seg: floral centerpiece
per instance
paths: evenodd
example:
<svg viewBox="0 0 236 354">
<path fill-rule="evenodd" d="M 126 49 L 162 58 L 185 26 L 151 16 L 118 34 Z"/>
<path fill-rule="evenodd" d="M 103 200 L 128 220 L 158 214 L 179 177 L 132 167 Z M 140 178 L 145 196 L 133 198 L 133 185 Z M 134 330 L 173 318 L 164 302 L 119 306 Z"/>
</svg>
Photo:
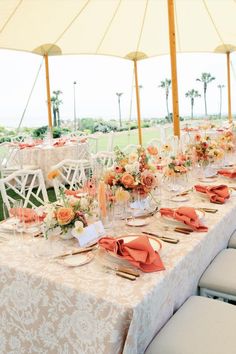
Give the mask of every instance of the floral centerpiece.
<svg viewBox="0 0 236 354">
<path fill-rule="evenodd" d="M 128 191 L 133 197 L 137 194 L 146 197 L 153 189 L 157 187 L 156 169 L 155 165 L 151 163 L 150 153 L 141 146 L 137 148 L 137 150 L 128 154 L 124 153 L 117 147 L 114 148 L 115 158 L 114 166 L 106 171 L 104 178 L 104 182 L 109 185 L 116 189 L 121 189 Z M 153 149 L 152 153 L 157 153 Z"/>
<path fill-rule="evenodd" d="M 234 139 L 234 135 L 233 135 L 232 131 L 228 130 L 221 133 L 217 140 L 220 148 L 223 150 L 225 151 L 223 152 L 229 153 L 233 152 L 235 149 Z"/>
<path fill-rule="evenodd" d="M 180 154 L 176 156 L 171 156 L 167 161 L 167 165 L 164 170 L 163 172 L 165 177 L 171 177 L 184 175 L 188 172 L 191 165 L 191 161 L 190 156 L 189 156 L 185 154 Z"/>
<path fill-rule="evenodd" d="M 55 203 L 47 205 L 44 209 L 45 216 L 44 221 L 44 229 L 46 237 L 52 233 L 52 234 L 56 231 L 57 234 L 60 234 L 60 237 L 66 239 L 72 238 L 73 236 L 71 232 L 73 230 L 78 233 L 82 232 L 84 227 L 87 226 L 87 218 L 92 212 L 95 206 L 94 198 L 90 195 L 85 193 L 80 196 L 76 197 L 75 195 L 66 195 L 64 190 L 60 189 L 60 196 L 59 200 Z"/>
<path fill-rule="evenodd" d="M 197 134 L 194 139 L 194 143 L 190 145 L 190 151 L 192 155 L 193 161 L 201 163 L 206 165 L 207 164 L 212 163 L 223 158 L 224 154 L 224 153 L 218 142 L 216 140 L 212 140 L 209 136 L 202 137 L 201 135 Z"/>
</svg>

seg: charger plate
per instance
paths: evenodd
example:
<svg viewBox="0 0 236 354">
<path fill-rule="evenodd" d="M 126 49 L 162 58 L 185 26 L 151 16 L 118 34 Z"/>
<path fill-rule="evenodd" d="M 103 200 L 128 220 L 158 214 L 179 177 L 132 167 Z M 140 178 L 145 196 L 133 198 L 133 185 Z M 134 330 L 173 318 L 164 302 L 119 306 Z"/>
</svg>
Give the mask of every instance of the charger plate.
<svg viewBox="0 0 236 354">
<path fill-rule="evenodd" d="M 88 263 L 94 258 L 94 254 L 91 252 L 87 252 L 89 253 L 84 253 L 73 255 L 66 256 L 61 259 L 58 259 L 57 262 L 65 266 L 70 267 L 76 267 L 84 265 Z"/>
</svg>

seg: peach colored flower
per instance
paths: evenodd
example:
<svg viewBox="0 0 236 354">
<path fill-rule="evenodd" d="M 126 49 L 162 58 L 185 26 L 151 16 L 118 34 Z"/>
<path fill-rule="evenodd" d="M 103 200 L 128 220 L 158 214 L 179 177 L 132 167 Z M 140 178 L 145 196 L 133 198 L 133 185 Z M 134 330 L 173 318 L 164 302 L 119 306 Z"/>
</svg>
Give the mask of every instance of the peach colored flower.
<svg viewBox="0 0 236 354">
<path fill-rule="evenodd" d="M 144 187 L 144 190 L 151 190 L 157 186 L 157 180 L 154 174 L 146 170 L 147 171 L 142 172 L 141 177 L 141 183 Z"/>
<path fill-rule="evenodd" d="M 56 178 L 60 175 L 60 171 L 58 170 L 54 170 L 50 172 L 49 172 L 47 176 L 49 180 L 52 180 Z"/>
<path fill-rule="evenodd" d="M 116 181 L 115 177 L 115 173 L 111 171 L 107 171 L 104 177 L 104 182 L 109 185 L 114 185 Z"/>
<path fill-rule="evenodd" d="M 151 146 L 151 145 L 147 147 L 147 150 L 150 155 L 154 156 L 158 155 L 158 150 L 156 146 Z"/>
<path fill-rule="evenodd" d="M 118 202 L 127 202 L 129 200 L 130 196 L 129 192 L 124 190 L 121 188 L 117 189 L 117 190 L 115 194 L 115 200 Z"/>
<path fill-rule="evenodd" d="M 73 210 L 72 208 L 62 207 L 58 209 L 56 213 L 56 217 L 59 225 L 66 225 L 70 223 L 73 219 L 75 215 Z"/>
<path fill-rule="evenodd" d="M 197 134 L 196 134 L 194 139 L 197 141 L 200 141 L 201 139 L 201 135 Z"/>
<path fill-rule="evenodd" d="M 129 154 L 129 161 L 128 159 L 129 164 L 131 164 L 137 161 L 139 157 L 137 153 L 133 152 Z"/>
<path fill-rule="evenodd" d="M 131 174 L 127 173 L 124 173 L 121 179 L 121 183 L 127 188 L 134 188 L 135 184 L 134 178 Z"/>
</svg>

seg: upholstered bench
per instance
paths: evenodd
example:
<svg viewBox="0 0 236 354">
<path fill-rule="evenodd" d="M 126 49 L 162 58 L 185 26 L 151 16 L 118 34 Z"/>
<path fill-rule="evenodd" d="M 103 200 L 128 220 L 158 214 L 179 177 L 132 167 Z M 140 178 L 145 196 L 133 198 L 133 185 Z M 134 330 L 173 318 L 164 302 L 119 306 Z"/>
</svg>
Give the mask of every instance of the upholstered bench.
<svg viewBox="0 0 236 354">
<path fill-rule="evenodd" d="M 223 302 L 202 297 L 193 296 L 187 300 L 156 336 L 144 353 L 147 354 L 232 354 L 236 353 L 235 331 L 236 321 L 236 307 L 232 305 Z"/>
<path fill-rule="evenodd" d="M 231 236 L 231 237 L 228 244 L 228 248 L 236 248 L 236 229 Z"/>
<path fill-rule="evenodd" d="M 220 252 L 215 258 L 203 274 L 199 282 L 200 291 L 200 295 L 208 297 L 218 298 L 224 301 L 232 300 L 236 301 L 236 249 L 229 248 Z M 235 347 L 235 354 L 236 352 L 236 345 Z"/>
</svg>

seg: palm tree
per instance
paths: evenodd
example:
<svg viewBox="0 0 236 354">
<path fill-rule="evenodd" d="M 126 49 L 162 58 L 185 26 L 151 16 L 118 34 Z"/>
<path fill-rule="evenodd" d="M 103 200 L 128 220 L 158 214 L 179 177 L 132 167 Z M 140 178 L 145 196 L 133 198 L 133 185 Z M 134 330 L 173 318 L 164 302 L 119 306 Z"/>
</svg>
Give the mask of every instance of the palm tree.
<svg viewBox="0 0 236 354">
<path fill-rule="evenodd" d="M 170 119 L 169 106 L 168 101 L 169 93 L 171 86 L 171 81 L 170 79 L 166 79 L 160 83 L 159 87 L 163 88 L 165 90 L 166 104 L 167 112 L 168 122 Z"/>
<path fill-rule="evenodd" d="M 63 102 L 63 101 L 59 99 L 60 94 L 62 94 L 62 91 L 58 90 L 57 91 L 53 91 L 53 97 L 52 95 L 51 100 L 53 108 L 53 124 L 56 128 L 56 126 L 60 127 L 60 114 L 59 107 Z"/>
<path fill-rule="evenodd" d="M 201 77 L 196 79 L 196 81 L 199 81 L 203 83 L 204 100 L 205 106 L 205 114 L 207 117 L 207 104 L 206 95 L 207 89 L 207 85 L 214 80 L 215 80 L 215 77 L 211 76 L 211 74 L 209 73 L 205 73 L 205 72 L 201 74 Z"/>
<path fill-rule="evenodd" d="M 188 92 L 186 92 L 185 96 L 189 98 L 190 98 L 191 106 L 191 119 L 193 119 L 193 112 L 194 102 L 195 98 L 200 97 L 201 97 L 201 96 L 197 90 L 193 89 L 189 90 Z"/>
<path fill-rule="evenodd" d="M 219 118 L 221 118 L 222 103 L 222 89 L 226 86 L 222 84 L 220 84 L 216 87 L 218 87 L 220 91 L 220 107 L 219 114 Z"/>
</svg>

